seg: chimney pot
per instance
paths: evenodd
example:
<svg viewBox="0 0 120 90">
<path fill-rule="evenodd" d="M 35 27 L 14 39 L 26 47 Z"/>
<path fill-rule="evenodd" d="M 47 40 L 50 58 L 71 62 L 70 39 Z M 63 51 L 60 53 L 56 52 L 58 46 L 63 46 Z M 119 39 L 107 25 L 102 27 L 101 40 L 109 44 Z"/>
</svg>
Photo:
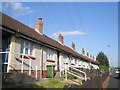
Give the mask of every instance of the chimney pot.
<svg viewBox="0 0 120 90">
<path fill-rule="evenodd" d="M 39 18 L 39 20 L 42 20 L 42 18 Z"/>
</svg>

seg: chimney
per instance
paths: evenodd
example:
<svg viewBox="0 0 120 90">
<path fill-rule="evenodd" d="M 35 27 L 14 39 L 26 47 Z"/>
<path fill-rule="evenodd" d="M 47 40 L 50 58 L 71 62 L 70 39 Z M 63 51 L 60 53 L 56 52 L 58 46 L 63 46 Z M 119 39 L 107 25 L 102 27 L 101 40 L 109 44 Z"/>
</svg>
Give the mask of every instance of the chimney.
<svg viewBox="0 0 120 90">
<path fill-rule="evenodd" d="M 87 56 L 89 59 L 89 53 L 87 51 Z"/>
<path fill-rule="evenodd" d="M 94 61 L 94 57 L 93 55 L 93 59 Z"/>
<path fill-rule="evenodd" d="M 82 50 L 82 54 L 85 55 L 85 52 L 83 47 Z"/>
<path fill-rule="evenodd" d="M 58 37 L 60 43 L 63 44 L 64 44 L 63 39 L 63 37 L 60 33 Z"/>
<path fill-rule="evenodd" d="M 75 50 L 75 45 L 73 41 L 71 46 L 73 47 L 71 48 Z"/>
<path fill-rule="evenodd" d="M 92 55 L 90 55 L 90 59 L 92 59 Z"/>
<path fill-rule="evenodd" d="M 39 33 L 43 34 L 43 27 L 42 18 L 38 18 L 40 19 L 37 21 L 36 22 L 36 31 Z"/>
</svg>

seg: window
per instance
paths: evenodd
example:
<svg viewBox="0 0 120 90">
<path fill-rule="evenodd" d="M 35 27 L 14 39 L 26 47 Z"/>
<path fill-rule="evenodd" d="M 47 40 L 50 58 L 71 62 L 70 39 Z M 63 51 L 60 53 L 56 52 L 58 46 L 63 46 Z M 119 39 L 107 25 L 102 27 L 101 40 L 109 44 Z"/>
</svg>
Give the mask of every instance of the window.
<svg viewBox="0 0 120 90">
<path fill-rule="evenodd" d="M 30 43 L 30 55 L 33 55 L 33 45 L 34 44 Z"/>
<path fill-rule="evenodd" d="M 71 58 L 71 63 L 74 64 L 75 64 L 75 60 L 72 56 Z"/>
<path fill-rule="evenodd" d="M 83 64 L 83 61 L 79 60 L 79 64 L 82 68 Z"/>
<path fill-rule="evenodd" d="M 23 53 L 24 49 L 24 42 L 22 40 L 21 45 L 20 53 Z"/>
<path fill-rule="evenodd" d="M 68 63 L 67 59 L 67 55 L 63 55 L 63 61 L 64 63 Z"/>
<path fill-rule="evenodd" d="M 30 42 L 21 40 L 21 46 L 20 53 L 26 54 L 29 55 L 33 55 L 33 44 Z"/>
<path fill-rule="evenodd" d="M 25 44 L 25 54 L 29 55 L 29 42 L 26 41 Z"/>
<path fill-rule="evenodd" d="M 54 60 L 54 51 L 51 49 L 47 48 L 47 59 L 52 60 Z"/>
<path fill-rule="evenodd" d="M 78 61 L 79 60 L 75 59 L 75 64 L 78 65 Z"/>
</svg>

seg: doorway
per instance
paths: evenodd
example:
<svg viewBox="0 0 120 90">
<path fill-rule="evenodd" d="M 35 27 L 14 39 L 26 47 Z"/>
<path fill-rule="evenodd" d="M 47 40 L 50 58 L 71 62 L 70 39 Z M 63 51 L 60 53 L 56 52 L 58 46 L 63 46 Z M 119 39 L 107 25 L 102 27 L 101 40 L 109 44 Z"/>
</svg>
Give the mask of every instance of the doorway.
<svg viewBox="0 0 120 90">
<path fill-rule="evenodd" d="M 55 66 L 52 65 L 48 65 L 47 68 L 47 77 L 49 78 L 53 78 L 54 76 L 54 70 Z"/>
</svg>

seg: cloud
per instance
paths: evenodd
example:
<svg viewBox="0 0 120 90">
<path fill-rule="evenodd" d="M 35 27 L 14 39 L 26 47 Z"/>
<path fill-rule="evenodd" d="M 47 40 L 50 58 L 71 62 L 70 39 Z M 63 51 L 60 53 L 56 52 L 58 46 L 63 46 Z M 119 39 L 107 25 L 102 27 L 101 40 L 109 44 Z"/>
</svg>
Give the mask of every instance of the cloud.
<svg viewBox="0 0 120 90">
<path fill-rule="evenodd" d="M 23 4 L 19 2 L 9 2 L 11 3 L 6 3 L 6 5 L 2 8 L 4 9 L 8 8 L 6 9 L 10 8 L 11 8 L 11 9 L 13 12 L 15 16 L 21 16 L 32 13 L 34 11 L 30 9 L 32 8 L 24 6 L 23 5 Z"/>
<path fill-rule="evenodd" d="M 55 33 L 52 35 L 57 36 L 60 34 L 64 35 L 62 36 L 71 35 L 82 35 L 87 34 L 85 32 L 75 31 L 68 31 L 64 32 L 61 32 Z"/>
<path fill-rule="evenodd" d="M 26 14 L 29 14 L 33 12 L 33 9 L 32 11 L 30 7 L 26 7 L 22 5 L 24 4 L 16 2 L 12 2 L 11 5 L 11 7 L 16 13 L 17 11 L 16 15 L 18 16 L 22 16 Z"/>
</svg>

